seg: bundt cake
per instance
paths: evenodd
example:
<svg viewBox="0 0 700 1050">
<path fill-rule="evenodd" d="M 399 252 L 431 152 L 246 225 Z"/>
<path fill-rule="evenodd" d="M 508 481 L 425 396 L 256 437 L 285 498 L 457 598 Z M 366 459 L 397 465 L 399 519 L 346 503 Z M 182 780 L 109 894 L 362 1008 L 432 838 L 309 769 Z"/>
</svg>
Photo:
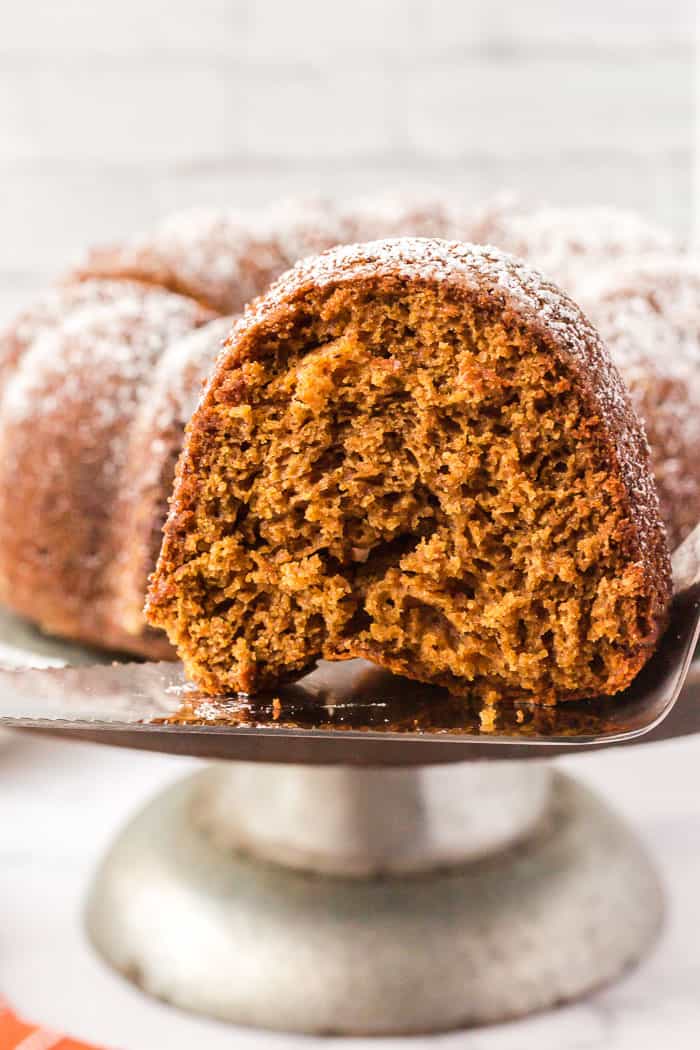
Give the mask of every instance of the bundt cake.
<svg viewBox="0 0 700 1050">
<path fill-rule="evenodd" d="M 408 195 L 362 199 L 339 206 L 323 201 L 282 202 L 254 214 L 227 212 L 190 212 L 169 218 L 160 228 L 121 247 L 95 250 L 58 286 L 36 300 L 0 334 L 0 542 L 0 601 L 51 632 L 150 657 L 174 656 L 164 634 L 147 628 L 142 614 L 147 579 L 154 566 L 184 427 L 232 319 L 212 320 L 214 314 L 235 311 L 304 254 L 362 236 L 411 232 L 456 233 L 462 220 L 455 207 L 439 199 Z"/>
<path fill-rule="evenodd" d="M 664 519 L 674 545 L 700 517 L 698 455 L 698 370 L 693 363 L 698 346 L 698 281 L 694 263 L 679 254 L 671 238 L 638 219 L 603 209 L 556 209 L 497 202 L 470 214 L 449 201 L 415 196 L 358 199 L 337 206 L 325 201 L 284 202 L 256 214 L 199 212 L 173 217 L 153 233 L 120 247 L 93 252 L 57 287 L 35 301 L 0 337 L 0 601 L 52 632 L 151 657 L 175 655 L 161 630 L 146 627 L 142 610 L 148 575 L 155 562 L 184 427 L 232 320 L 212 315 L 235 313 L 300 256 L 338 243 L 409 234 L 495 241 L 526 256 L 531 265 L 550 271 L 572 291 L 605 338 L 647 427 Z M 113 414 L 113 425 L 105 427 L 106 405 Z M 128 335 L 130 310 L 134 320 L 133 339 Z M 124 385 L 114 376 L 125 369 Z"/>
<path fill-rule="evenodd" d="M 543 702 L 617 692 L 627 686 L 652 652 L 666 621 L 670 592 L 669 559 L 644 437 L 618 374 L 595 331 L 572 301 L 533 269 L 493 249 L 429 239 L 397 239 L 335 249 L 299 264 L 244 314 L 233 330 L 189 426 L 147 609 L 150 624 L 167 631 L 194 682 L 210 693 L 258 690 L 311 667 L 318 658 L 366 657 L 389 669 L 487 700 L 509 696 Z"/>
</svg>

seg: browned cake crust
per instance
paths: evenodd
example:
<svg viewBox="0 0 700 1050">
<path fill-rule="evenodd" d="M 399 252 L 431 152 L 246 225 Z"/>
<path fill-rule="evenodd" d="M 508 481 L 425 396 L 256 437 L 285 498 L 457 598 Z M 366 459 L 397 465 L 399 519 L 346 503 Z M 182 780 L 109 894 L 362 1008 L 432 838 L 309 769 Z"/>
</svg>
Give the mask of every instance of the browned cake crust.
<svg viewBox="0 0 700 1050">
<path fill-rule="evenodd" d="M 603 206 L 556 207 L 529 203 L 512 196 L 501 196 L 485 203 L 473 216 L 471 240 L 492 244 L 523 259 L 550 277 L 580 304 L 599 331 L 629 391 L 634 406 L 644 424 L 651 450 L 652 467 L 671 549 L 675 548 L 700 519 L 700 279 L 697 260 L 685 253 L 679 240 L 635 213 Z"/>
<path fill-rule="evenodd" d="M 208 692 L 252 691 L 304 670 L 317 659 L 362 656 L 404 674 L 490 699 L 506 695 L 546 702 L 625 689 L 649 656 L 665 626 L 670 595 L 669 558 L 643 432 L 601 340 L 574 304 L 538 273 L 495 250 L 442 241 L 403 239 L 337 249 L 293 268 L 238 323 L 188 429 L 162 550 L 149 595 L 148 618 L 153 625 L 165 628 L 194 680 Z"/>
</svg>

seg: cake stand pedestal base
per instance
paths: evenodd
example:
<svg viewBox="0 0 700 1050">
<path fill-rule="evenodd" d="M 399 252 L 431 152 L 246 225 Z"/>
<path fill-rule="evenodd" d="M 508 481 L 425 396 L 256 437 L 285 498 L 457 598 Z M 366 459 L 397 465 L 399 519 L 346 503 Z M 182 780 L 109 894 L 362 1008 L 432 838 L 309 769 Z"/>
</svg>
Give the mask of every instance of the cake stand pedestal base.
<svg viewBox="0 0 700 1050">
<path fill-rule="evenodd" d="M 543 764 L 494 762 L 392 770 L 234 764 L 214 766 L 162 793 L 139 814 L 116 841 L 97 874 L 88 903 L 88 931 L 101 956 L 148 993 L 183 1008 L 239 1024 L 318 1034 L 410 1034 L 499 1022 L 577 998 L 618 976 L 646 952 L 658 929 L 663 905 L 656 876 L 643 849 L 625 824 L 587 790 Z"/>
</svg>

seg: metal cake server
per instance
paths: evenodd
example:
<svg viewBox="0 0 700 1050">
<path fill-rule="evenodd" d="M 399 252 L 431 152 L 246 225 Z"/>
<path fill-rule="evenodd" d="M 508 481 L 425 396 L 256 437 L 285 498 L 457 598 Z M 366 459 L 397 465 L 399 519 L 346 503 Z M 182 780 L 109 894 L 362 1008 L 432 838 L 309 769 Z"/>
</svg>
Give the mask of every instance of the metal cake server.
<svg viewBox="0 0 700 1050">
<path fill-rule="evenodd" d="M 446 691 L 397 677 L 361 660 L 322 664 L 308 676 L 271 694 L 212 699 L 197 693 L 186 681 L 178 663 L 118 663 L 0 671 L 0 726 L 34 730 L 118 746 L 219 759 L 371 765 L 412 765 L 480 758 L 541 758 L 565 751 L 700 733 L 700 662 L 691 670 L 691 662 L 700 631 L 700 524 L 678 549 L 673 558 L 675 591 L 670 625 L 656 653 L 628 690 L 618 696 L 546 707 L 515 702 L 486 708 L 449 695 Z"/>
</svg>

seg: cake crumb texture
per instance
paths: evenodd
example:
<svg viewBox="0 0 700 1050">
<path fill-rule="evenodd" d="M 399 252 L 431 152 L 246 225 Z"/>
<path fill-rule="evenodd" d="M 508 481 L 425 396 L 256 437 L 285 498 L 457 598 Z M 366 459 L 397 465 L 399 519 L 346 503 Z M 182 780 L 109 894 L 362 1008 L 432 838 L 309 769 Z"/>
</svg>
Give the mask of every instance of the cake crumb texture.
<svg viewBox="0 0 700 1050">
<path fill-rule="evenodd" d="M 148 619 L 167 631 L 194 682 L 210 693 L 255 692 L 311 668 L 316 660 L 366 657 L 394 671 L 488 701 L 507 697 L 542 702 L 613 693 L 625 688 L 647 660 L 665 626 L 670 593 L 668 554 L 642 430 L 601 340 L 572 301 L 534 270 L 495 250 L 437 240 L 406 238 L 340 248 L 299 264 L 249 309 L 235 328 L 188 429 L 160 559 L 149 590 Z"/>
</svg>

